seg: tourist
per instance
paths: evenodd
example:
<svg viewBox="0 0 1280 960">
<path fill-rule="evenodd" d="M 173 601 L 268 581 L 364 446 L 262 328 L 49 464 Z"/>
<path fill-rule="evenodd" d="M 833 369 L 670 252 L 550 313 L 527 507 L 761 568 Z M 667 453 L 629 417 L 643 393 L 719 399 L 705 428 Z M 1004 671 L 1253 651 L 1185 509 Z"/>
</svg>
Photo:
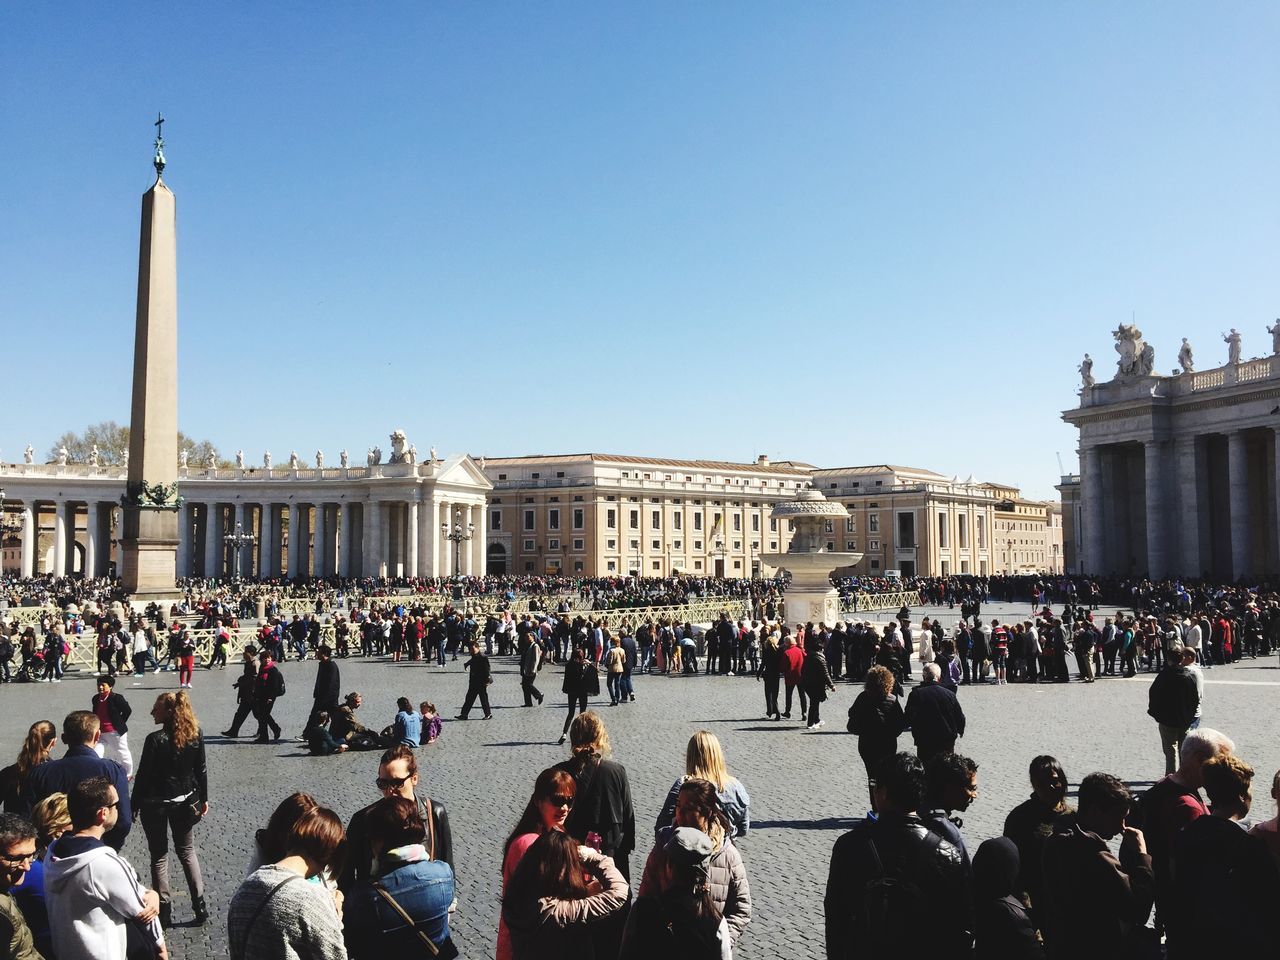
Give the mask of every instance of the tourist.
<svg viewBox="0 0 1280 960">
<path fill-rule="evenodd" d="M 150 851 L 152 884 L 160 895 L 160 918 L 162 927 L 168 928 L 173 920 L 168 865 L 168 834 L 172 831 L 174 848 L 185 874 L 197 925 L 203 925 L 208 918 L 203 891 L 203 883 L 194 838 L 194 828 L 208 812 L 209 800 L 207 769 L 203 738 L 188 696 L 181 691 L 159 695 L 150 714 L 161 728 L 147 736 L 134 785 L 132 807 L 140 815 Z"/>
<path fill-rule="evenodd" d="M 835 687 L 829 672 L 820 635 L 810 637 L 806 636 L 806 652 L 801 669 L 801 684 L 803 693 L 808 696 L 807 730 L 812 731 L 819 729 L 823 724 L 820 715 L 820 705 L 826 698 L 826 692 L 835 692 Z"/>
<path fill-rule="evenodd" d="M 37 858 L 36 829 L 30 822 L 13 813 L 0 814 L 0 953 L 8 960 L 43 960 L 36 947 L 33 934 L 14 896 L 24 883 Z"/>
<path fill-rule="evenodd" d="M 1275 948 L 1270 912 L 1280 900 L 1280 875 L 1263 840 L 1240 829 L 1240 823 L 1250 813 L 1253 769 L 1235 756 L 1222 753 L 1204 762 L 1201 771 L 1208 800 L 1211 814 L 1197 818 L 1177 834 L 1174 843 L 1174 882 L 1171 907 L 1178 917 L 1176 939 L 1170 934 L 1170 957 L 1203 958 L 1216 955 L 1226 957 L 1261 957 Z"/>
<path fill-rule="evenodd" d="M 1195 718 L 1199 704 L 1199 695 L 1195 679 L 1183 665 L 1180 658 L 1171 658 L 1158 674 L 1149 689 L 1149 703 L 1148 714 L 1157 721 L 1161 745 L 1165 759 L 1165 775 L 1175 773 L 1177 752 L 1181 749 L 1183 741 Z"/>
<path fill-rule="evenodd" d="M 281 728 L 272 715 L 276 700 L 285 693 L 285 684 L 283 676 L 274 662 L 269 652 L 264 650 L 261 655 L 260 662 L 252 687 L 254 713 L 258 721 L 258 728 L 255 742 L 262 744 L 269 743 L 267 733 L 269 729 L 275 742 L 279 742 L 281 735 Z"/>
<path fill-rule="evenodd" d="M 619 642 L 624 654 L 623 669 L 619 690 L 620 698 L 626 702 L 635 702 L 633 676 L 637 668 L 639 660 L 639 654 L 636 639 L 631 633 L 629 627 L 624 630 Z"/>
<path fill-rule="evenodd" d="M 347 960 L 337 897 L 322 884 L 308 881 L 340 868 L 346 844 L 340 819 L 330 810 L 318 806 L 303 813 L 292 826 L 284 843 L 285 854 L 280 860 L 258 868 L 241 883 L 230 900 L 227 923 L 229 952 L 232 960 Z"/>
<path fill-rule="evenodd" d="M 898 699 L 893 693 L 895 678 L 888 668 L 877 664 L 867 671 L 864 688 L 849 709 L 847 728 L 849 732 L 858 736 L 858 750 L 866 771 L 870 799 L 874 809 L 875 786 L 872 772 L 897 753 L 898 738 L 905 729 L 906 723 L 903 711 Z"/>
<path fill-rule="evenodd" d="M 661 887 L 662 850 L 670 841 L 676 831 L 682 828 L 693 828 L 707 835 L 711 841 L 707 866 L 709 893 L 718 913 L 727 922 L 731 944 L 736 942 L 750 922 L 752 911 L 750 889 L 744 864 L 732 837 L 732 825 L 719 804 L 715 784 L 705 779 L 689 778 L 679 788 L 674 825 L 661 827 L 657 832 L 656 843 L 646 862 L 638 895 L 648 895 Z"/>
<path fill-rule="evenodd" d="M 788 628 L 784 627 L 781 642 L 781 662 L 783 678 L 785 682 L 785 705 L 782 715 L 783 719 L 791 719 L 791 713 L 793 694 L 797 686 L 800 686 L 799 696 L 801 714 L 807 716 L 808 710 L 807 695 L 802 684 L 803 668 L 805 657 L 804 653 L 794 642 L 789 634 Z"/>
<path fill-rule="evenodd" d="M 619 637 L 612 637 L 609 642 L 609 648 L 604 658 L 607 686 L 610 698 L 610 706 L 617 706 L 621 695 L 621 686 L 623 673 L 625 669 L 626 655 L 622 649 Z"/>
<path fill-rule="evenodd" d="M 933 756 L 926 761 L 926 790 L 924 803 L 919 810 L 921 820 L 960 851 L 967 874 L 970 866 L 970 859 L 965 840 L 959 830 L 960 821 L 951 817 L 952 812 L 964 813 L 977 797 L 977 763 L 967 757 L 953 753 L 941 753 Z"/>
<path fill-rule="evenodd" d="M 265 864 L 277 862 L 285 856 L 285 844 L 293 825 L 306 812 L 320 805 L 311 795 L 301 792 L 296 792 L 280 802 L 272 813 L 265 827 L 257 829 L 253 835 L 253 848 L 245 875 L 246 877 Z"/>
<path fill-rule="evenodd" d="M 526 807 L 504 844 L 502 868 L 502 889 L 504 898 L 517 866 L 530 846 L 543 834 L 552 830 L 563 831 L 566 819 L 574 803 L 577 788 L 573 777 L 565 771 L 557 768 L 549 768 L 539 774 Z M 496 955 L 497 960 L 513 960 L 511 937 L 505 918 L 500 916 Z"/>
<path fill-rule="evenodd" d="M 766 719 L 781 720 L 781 714 L 778 703 L 782 653 L 778 645 L 778 633 L 771 628 L 761 644 L 759 665 L 755 671 L 756 680 L 763 680 L 766 706 Z"/>
<path fill-rule="evenodd" d="M 304 735 L 298 740 L 305 740 L 305 730 L 314 726 L 316 715 L 322 712 L 332 716 L 337 712 L 339 706 L 340 688 L 340 679 L 339 666 L 332 658 L 332 649 L 326 645 L 319 645 L 316 651 L 318 662 L 316 676 L 313 687 L 313 705 L 304 728 Z"/>
<path fill-rule="evenodd" d="M 254 690 L 257 674 L 257 648 L 250 643 L 244 649 L 242 656 L 243 661 L 242 674 L 232 686 L 237 692 L 237 709 L 231 726 L 220 734 L 225 737 L 234 738 L 239 736 L 240 727 L 253 712 L 254 704 Z"/>
<path fill-rule="evenodd" d="M 91 710 L 99 717 L 101 737 L 105 757 L 119 761 L 130 779 L 133 774 L 133 762 L 127 739 L 127 722 L 131 714 L 131 708 L 124 696 L 114 691 L 115 675 L 105 674 L 97 679 L 97 692 L 91 700 Z"/>
<path fill-rule="evenodd" d="M 1045 842 L 1043 869 L 1045 883 L 1043 902 L 1037 918 L 1043 930 L 1047 924 L 1051 934 L 1046 940 L 1055 958 L 1095 958 L 1099 960 L 1121 960 L 1135 955 L 1133 938 L 1144 926 L 1151 911 L 1155 888 L 1151 861 L 1142 831 L 1125 823 L 1133 799 L 1124 783 L 1111 775 L 1096 773 L 1084 777 L 1078 792 L 1079 809 L 1069 828 L 1051 835 Z M 1109 840 L 1123 832 L 1118 858 L 1108 847 Z"/>
<path fill-rule="evenodd" d="M 103 840 L 125 814 L 126 798 L 106 777 L 90 776 L 75 783 L 66 793 L 72 828 L 51 846 L 45 858 L 45 893 L 54 950 L 58 960 L 127 960 L 131 926 L 142 924 L 136 931 L 161 960 L 168 956 L 159 917 L 160 898 L 156 892 L 143 889 L 132 866 Z"/>
<path fill-rule="evenodd" d="M 1002 834 L 1016 844 L 1020 864 L 1017 893 L 1029 905 L 1034 917 L 1038 920 L 1044 880 L 1042 864 L 1045 841 L 1056 832 L 1068 829 L 1075 810 L 1067 801 L 1068 781 L 1060 763 L 1053 756 L 1039 755 L 1031 761 L 1029 771 L 1032 793 L 1029 799 L 1020 804 L 1008 813 Z"/>
<path fill-rule="evenodd" d="M 1273 776 L 1270 795 L 1276 806 L 1277 815 L 1269 820 L 1257 823 L 1251 827 L 1249 832 L 1263 840 L 1279 870 L 1280 868 L 1280 769 Z"/>
<path fill-rule="evenodd" d="M 558 744 L 564 744 L 575 717 L 575 712 L 586 712 L 589 697 L 599 695 L 599 678 L 595 665 L 587 659 L 585 648 L 576 644 L 565 667 L 562 691 L 568 696 L 568 711 Z"/>
<path fill-rule="evenodd" d="M 347 743 L 340 741 L 333 736 L 329 728 L 330 718 L 328 712 L 322 711 L 310 719 L 310 725 L 304 731 L 304 738 L 311 756 L 326 756 L 346 752 L 349 748 Z"/>
<path fill-rule="evenodd" d="M 680 789 L 689 779 L 703 779 L 715 785 L 720 806 L 728 818 L 731 826 L 730 836 L 734 838 L 746 836 L 750 828 L 750 799 L 746 789 L 739 780 L 728 773 L 723 751 L 718 738 L 710 731 L 697 731 L 689 740 L 686 750 L 686 772 L 671 787 L 656 822 L 655 834 L 673 823 Z"/>
<path fill-rule="evenodd" d="M 824 900 L 826 953 L 829 960 L 853 960 L 860 957 L 897 954 L 908 937 L 912 954 L 921 957 L 962 957 L 968 954 L 972 941 L 969 896 L 960 852 L 921 821 L 917 812 L 924 798 L 925 772 L 918 758 L 902 752 L 886 761 L 875 773 L 875 817 L 862 820 L 834 842 Z"/>
<path fill-rule="evenodd" d="M 334 740 L 352 750 L 367 750 L 380 748 L 381 744 L 378 734 L 366 727 L 358 720 L 356 713 L 363 702 L 362 696 L 354 691 L 347 694 L 343 701 L 329 719 L 329 727 L 328 731 Z"/>
<path fill-rule="evenodd" d="M 119 762 L 99 757 L 96 750 L 100 737 L 99 721 L 94 713 L 87 711 L 74 711 L 63 718 L 62 741 L 68 748 L 62 758 L 48 761 L 32 768 L 27 775 L 23 798 L 28 811 L 46 796 L 60 792 L 69 795 L 76 784 L 94 777 L 102 777 L 112 783 L 118 795 L 119 809 L 104 833 L 103 841 L 117 851 L 122 847 L 132 825 L 132 814 L 129 801 L 127 773 Z"/>
<path fill-rule="evenodd" d="M 426 838 L 425 848 L 428 858 L 446 863 L 455 870 L 450 823 L 445 805 L 429 796 L 418 794 L 419 773 L 415 752 L 405 745 L 396 745 L 386 750 L 381 757 L 375 785 L 384 796 L 399 796 L 415 801 L 425 826 Z M 355 812 L 348 825 L 348 850 L 339 880 L 339 887 L 349 895 L 356 885 L 368 881 L 376 867 L 365 824 L 371 805 Z"/>
<path fill-rule="evenodd" d="M 6 812 L 25 815 L 31 808 L 23 796 L 31 769 L 50 760 L 57 733 L 55 725 L 49 720 L 41 720 L 31 724 L 16 762 L 0 770 L 0 799 Z"/>
<path fill-rule="evenodd" d="M 401 696 L 397 700 L 397 712 L 391 725 L 383 731 L 383 744 L 389 747 L 400 745 L 410 748 L 418 748 L 421 744 L 421 716 L 415 709 L 409 698 Z"/>
<path fill-rule="evenodd" d="M 532 843 L 517 866 L 503 897 L 502 915 L 510 931 L 513 960 L 540 960 L 553 957 L 564 960 L 581 960 L 616 955 L 616 951 L 601 953 L 595 949 L 596 926 L 616 923 L 628 901 L 628 882 L 608 855 L 579 843 L 561 831 L 549 830 Z"/>
<path fill-rule="evenodd" d="M 180 688 L 191 688 L 192 684 L 196 646 L 195 639 L 187 629 L 185 624 L 175 620 L 173 626 L 173 633 L 171 637 L 171 648 L 177 657 Z"/>
<path fill-rule="evenodd" d="M 427 745 L 435 743 L 440 737 L 442 730 L 442 721 L 434 704 L 428 701 L 422 701 L 419 706 L 422 727 L 421 742 Z"/>
<path fill-rule="evenodd" d="M 599 849 L 613 860 L 624 878 L 629 878 L 629 855 L 635 848 L 635 823 L 629 781 L 624 766 L 610 758 L 610 742 L 602 719 L 593 711 L 587 711 L 574 719 L 570 730 L 572 757 L 556 766 L 573 776 L 577 787 L 574 806 L 566 822 L 565 830 L 583 844 L 591 833 L 599 835 Z"/>
<path fill-rule="evenodd" d="M 540 705 L 544 698 L 542 694 L 535 685 L 536 678 L 543 661 L 542 649 L 541 644 L 526 640 L 520 653 L 520 665 L 521 689 L 523 694 L 525 707 L 531 707 L 535 698 Z"/>
<path fill-rule="evenodd" d="M 1045 953 L 1036 935 L 1036 930 L 1017 894 L 1018 879 L 1022 866 L 1017 846 L 1007 836 L 985 840 L 972 858 L 975 900 L 975 945 L 974 960 L 1043 960 Z"/>
<path fill-rule="evenodd" d="M 906 701 L 904 716 L 913 736 L 918 756 L 925 762 L 934 755 L 954 752 L 956 739 L 965 735 L 965 716 L 956 695 L 939 683 L 940 671 L 936 663 L 923 666 L 921 684 L 912 690 Z"/>
<path fill-rule="evenodd" d="M 718 908 L 713 893 L 715 886 L 712 862 L 715 849 L 714 840 L 701 830 L 684 826 L 673 829 L 664 846 L 655 848 L 646 867 L 648 886 L 643 887 L 628 917 L 619 960 L 647 960 L 654 957 L 677 958 L 684 960 L 721 960 L 731 957 L 732 930 Z"/>
<path fill-rule="evenodd" d="M 349 956 L 354 960 L 385 960 L 389 957 L 427 956 L 453 958 L 459 954 L 450 937 L 449 912 L 455 897 L 452 867 L 427 855 L 424 824 L 414 800 L 395 795 L 384 798 L 368 809 L 365 822 L 375 865 L 370 880 L 353 891 L 344 904 L 343 926 Z"/>
<path fill-rule="evenodd" d="M 468 687 L 460 714 L 455 718 L 463 721 L 469 719 L 469 713 L 478 697 L 483 713 L 483 719 L 488 720 L 492 719 L 492 712 L 488 695 L 488 686 L 492 684 L 492 677 L 489 659 L 481 651 L 480 645 L 473 641 L 467 646 L 471 655 L 462 667 L 469 671 Z"/>
<path fill-rule="evenodd" d="M 10 891 L 23 913 L 37 949 L 44 958 L 53 958 L 54 954 L 46 900 L 44 858 L 49 848 L 58 838 L 72 828 L 65 793 L 55 793 L 39 802 L 32 811 L 31 822 L 36 831 L 36 854 L 21 885 Z"/>
</svg>

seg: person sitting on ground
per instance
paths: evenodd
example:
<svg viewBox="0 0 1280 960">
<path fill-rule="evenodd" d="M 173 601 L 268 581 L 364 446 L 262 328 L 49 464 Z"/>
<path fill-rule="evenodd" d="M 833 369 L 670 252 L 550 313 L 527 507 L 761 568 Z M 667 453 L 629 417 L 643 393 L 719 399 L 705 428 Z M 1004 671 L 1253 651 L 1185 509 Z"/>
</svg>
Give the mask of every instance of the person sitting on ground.
<svg viewBox="0 0 1280 960">
<path fill-rule="evenodd" d="M 304 737 L 307 742 L 309 751 L 312 756 L 324 756 L 348 751 L 348 744 L 340 741 L 335 738 L 329 728 L 329 714 L 322 710 L 313 715 L 311 724 L 304 731 Z"/>
<path fill-rule="evenodd" d="M 392 724 L 382 731 L 382 744 L 388 748 L 400 745 L 412 748 L 420 747 L 421 725 L 420 715 L 415 711 L 411 702 L 406 696 L 397 699 L 397 713 Z"/>
<path fill-rule="evenodd" d="M 975 947 L 974 960 L 1043 960 L 1045 953 L 1036 935 L 1036 930 L 1016 892 L 1020 870 L 1020 860 L 1016 844 L 1006 837 L 986 839 L 978 848 L 972 863 L 975 889 Z"/>
<path fill-rule="evenodd" d="M 699 830 L 688 827 L 678 827 L 670 832 L 670 839 L 651 854 L 651 885 L 637 899 L 627 919 L 619 960 L 646 960 L 657 957 L 685 960 L 728 960 L 731 956 L 731 931 L 715 902 L 709 865 L 716 845 L 711 837 Z"/>
<path fill-rule="evenodd" d="M 435 743 L 439 738 L 442 731 L 442 721 L 434 704 L 428 701 L 422 701 L 419 706 L 421 718 L 423 742 L 428 745 Z"/>
<path fill-rule="evenodd" d="M 345 697 L 342 703 L 330 717 L 329 732 L 338 743 L 343 743 L 351 750 L 368 750 L 380 748 L 379 736 L 360 722 L 355 714 L 364 701 L 359 692 L 350 692 Z"/>
</svg>

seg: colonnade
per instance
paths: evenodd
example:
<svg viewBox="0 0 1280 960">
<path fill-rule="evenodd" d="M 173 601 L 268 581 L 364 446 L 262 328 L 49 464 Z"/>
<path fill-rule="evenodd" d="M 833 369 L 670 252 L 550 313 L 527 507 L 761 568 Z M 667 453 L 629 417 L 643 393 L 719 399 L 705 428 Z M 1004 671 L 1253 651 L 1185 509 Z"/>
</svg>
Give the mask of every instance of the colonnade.
<svg viewBox="0 0 1280 960">
<path fill-rule="evenodd" d="M 4 539 L 15 537 L 20 541 L 18 573 L 25 578 L 45 573 L 61 575 L 81 574 L 92 577 L 109 575 L 114 541 L 119 538 L 120 511 L 115 503 L 67 498 L 18 500 L 6 498 L 4 519 L 18 528 Z M 40 533 L 42 529 L 51 535 L 52 549 L 40 550 Z M 44 525 L 47 517 L 52 527 Z"/>
</svg>

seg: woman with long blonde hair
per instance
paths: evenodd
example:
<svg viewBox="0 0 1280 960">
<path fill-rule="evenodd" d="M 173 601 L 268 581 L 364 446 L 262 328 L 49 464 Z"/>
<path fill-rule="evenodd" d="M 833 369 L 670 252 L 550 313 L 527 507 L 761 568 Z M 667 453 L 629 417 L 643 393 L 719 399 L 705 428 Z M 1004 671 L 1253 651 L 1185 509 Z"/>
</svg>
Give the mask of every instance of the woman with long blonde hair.
<svg viewBox="0 0 1280 960">
<path fill-rule="evenodd" d="M 34 767 L 51 759 L 51 752 L 57 738 L 57 729 L 51 721 L 43 720 L 31 724 L 16 762 L 0 771 L 0 800 L 3 804 L 5 811 L 25 816 L 27 812 L 22 796 L 29 774 Z"/>
<path fill-rule="evenodd" d="M 731 837 L 744 837 L 750 829 L 749 795 L 742 783 L 728 772 L 722 747 L 717 737 L 709 731 L 699 730 L 691 737 L 686 748 L 686 774 L 675 781 L 658 816 L 655 832 L 673 824 L 680 790 L 684 783 L 691 779 L 707 780 L 715 787 L 719 804 L 729 820 Z"/>
<path fill-rule="evenodd" d="M 203 884 L 194 842 L 194 827 L 209 810 L 206 758 L 203 738 L 188 695 L 181 690 L 163 693 L 156 700 L 150 715 L 161 728 L 146 738 L 130 802 L 141 817 L 151 857 L 152 885 L 159 895 L 161 924 L 166 927 L 173 923 L 168 864 L 168 839 L 172 830 L 174 847 L 185 873 L 197 925 L 207 922 L 208 916 L 203 894 Z"/>
</svg>

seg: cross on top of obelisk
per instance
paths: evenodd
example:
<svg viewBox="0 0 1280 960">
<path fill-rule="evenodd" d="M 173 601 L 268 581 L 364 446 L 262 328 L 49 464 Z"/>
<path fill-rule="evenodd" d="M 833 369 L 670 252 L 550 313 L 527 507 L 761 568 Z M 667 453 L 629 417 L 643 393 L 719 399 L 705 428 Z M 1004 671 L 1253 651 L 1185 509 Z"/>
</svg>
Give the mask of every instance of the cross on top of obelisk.
<svg viewBox="0 0 1280 960">
<path fill-rule="evenodd" d="M 157 135 L 155 141 L 155 155 L 153 161 L 157 174 L 158 179 L 161 175 L 166 164 L 163 150 L 164 143 L 162 133 L 162 126 L 165 121 L 162 115 L 158 113 L 158 118 L 154 125 L 157 129 Z"/>
</svg>

